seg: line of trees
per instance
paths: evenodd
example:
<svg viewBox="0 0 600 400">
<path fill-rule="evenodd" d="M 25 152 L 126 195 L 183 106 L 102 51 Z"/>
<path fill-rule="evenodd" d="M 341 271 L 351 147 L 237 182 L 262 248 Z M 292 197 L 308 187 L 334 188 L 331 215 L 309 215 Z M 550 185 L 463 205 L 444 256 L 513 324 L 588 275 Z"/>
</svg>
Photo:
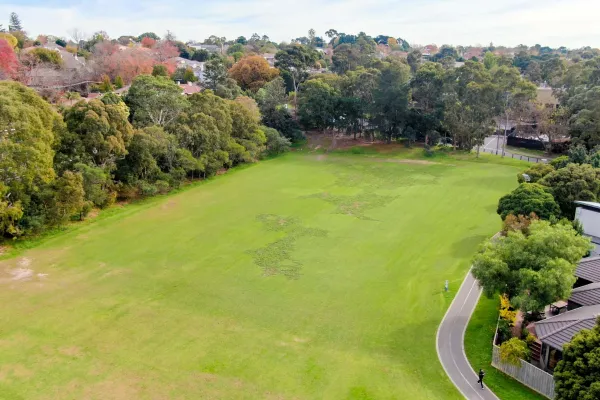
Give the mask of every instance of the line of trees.
<svg viewBox="0 0 600 400">
<path fill-rule="evenodd" d="M 213 176 L 220 170 L 244 163 L 254 162 L 264 155 L 273 155 L 286 151 L 291 143 L 277 131 L 261 125 L 258 105 L 252 99 L 242 96 L 234 100 L 222 99 L 209 90 L 186 97 L 182 95 L 180 87 L 170 79 L 161 76 L 139 75 L 134 81 L 125 100 L 111 92 L 99 100 L 81 101 L 58 113 L 34 91 L 16 82 L 0 81 L 0 214 L 0 236 L 15 237 L 61 225 L 72 219 L 84 218 L 91 209 L 107 207 L 118 199 L 124 200 L 164 193 L 179 186 L 186 180 Z"/>
</svg>

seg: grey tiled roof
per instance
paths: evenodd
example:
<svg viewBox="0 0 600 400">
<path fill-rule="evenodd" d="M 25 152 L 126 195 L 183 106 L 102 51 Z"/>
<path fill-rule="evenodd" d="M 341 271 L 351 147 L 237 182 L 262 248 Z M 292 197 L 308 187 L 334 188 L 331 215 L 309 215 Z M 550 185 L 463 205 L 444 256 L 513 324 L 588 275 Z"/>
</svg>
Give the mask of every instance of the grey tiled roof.
<svg viewBox="0 0 600 400">
<path fill-rule="evenodd" d="M 580 278 L 593 282 L 600 282 L 600 257 L 589 257 L 581 260 L 576 270 L 575 275 Z"/>
<path fill-rule="evenodd" d="M 573 289 L 572 294 L 569 300 L 580 305 L 585 306 L 589 306 L 593 305 L 600 304 L 600 282 L 596 282 Z"/>
<path fill-rule="evenodd" d="M 535 331 L 540 341 L 562 351 L 563 345 L 569 342 L 573 336 L 583 329 L 590 329 L 594 327 L 598 315 L 600 315 L 600 304 L 591 306 L 585 306 L 535 323 Z"/>
</svg>

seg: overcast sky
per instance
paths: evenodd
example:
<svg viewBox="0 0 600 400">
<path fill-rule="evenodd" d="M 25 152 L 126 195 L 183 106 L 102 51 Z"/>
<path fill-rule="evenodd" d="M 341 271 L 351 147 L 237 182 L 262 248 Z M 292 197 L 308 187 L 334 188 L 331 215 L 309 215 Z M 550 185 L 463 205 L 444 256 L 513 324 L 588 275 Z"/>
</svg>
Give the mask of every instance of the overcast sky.
<svg viewBox="0 0 600 400">
<path fill-rule="evenodd" d="M 156 32 L 161 37 L 168 28 L 181 40 L 201 40 L 213 34 L 233 38 L 242 35 L 249 37 L 252 33 L 265 34 L 275 41 L 279 42 L 306 35 L 309 29 L 314 28 L 320 36 L 330 28 L 347 33 L 365 32 L 373 36 L 381 34 L 404 38 L 411 43 L 424 45 L 428 43 L 462 45 L 490 44 L 513 46 L 523 43 L 531 46 L 537 43 L 553 47 L 564 46 L 575 48 L 585 46 L 600 47 L 600 0 L 324 0 L 77 0 L 0 0 L 0 15 L 6 28 L 10 12 L 17 12 L 30 35 L 45 34 L 68 36 L 69 29 L 76 27 L 90 34 L 98 30 L 106 30 L 113 39 L 121 35 L 136 35 L 148 31 Z"/>
</svg>

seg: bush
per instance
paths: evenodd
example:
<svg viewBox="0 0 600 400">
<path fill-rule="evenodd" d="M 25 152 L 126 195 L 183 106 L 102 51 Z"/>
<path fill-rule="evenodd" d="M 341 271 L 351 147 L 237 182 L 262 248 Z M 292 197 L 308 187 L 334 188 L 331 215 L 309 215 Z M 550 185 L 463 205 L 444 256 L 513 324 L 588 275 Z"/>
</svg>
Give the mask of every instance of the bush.
<svg viewBox="0 0 600 400">
<path fill-rule="evenodd" d="M 283 137 L 278 131 L 272 128 L 264 127 L 263 126 L 263 130 L 267 139 L 265 152 L 269 155 L 276 155 L 284 153 L 290 150 L 291 142 L 288 138 Z"/>
<path fill-rule="evenodd" d="M 118 198 L 125 201 L 128 201 L 136 199 L 139 195 L 139 188 L 135 186 L 126 184 L 119 184 L 118 187 Z"/>
<path fill-rule="evenodd" d="M 498 323 L 497 338 L 497 342 L 496 344 L 502 343 L 508 340 L 512 337 L 512 333 L 510 325 L 509 325 L 508 321 L 507 321 L 503 319 L 499 319 Z"/>
<path fill-rule="evenodd" d="M 555 169 L 557 170 L 566 167 L 569 163 L 570 161 L 568 156 L 560 156 L 551 161 L 550 164 Z"/>
<path fill-rule="evenodd" d="M 163 180 L 157 180 L 154 184 L 159 193 L 162 194 L 168 193 L 170 189 L 170 187 L 169 183 Z"/>
<path fill-rule="evenodd" d="M 141 181 L 138 183 L 138 187 L 140 194 L 144 197 L 150 197 L 156 195 L 158 192 L 158 187 L 145 181 Z"/>
<path fill-rule="evenodd" d="M 500 318 L 508 322 L 509 326 L 514 326 L 516 319 L 517 312 L 513 310 L 507 295 L 501 295 L 500 298 Z"/>
<path fill-rule="evenodd" d="M 529 356 L 529 349 L 526 342 L 517 338 L 512 338 L 504 342 L 500 347 L 500 359 L 504 362 L 517 366 L 521 366 L 521 360 L 526 360 Z"/>
<path fill-rule="evenodd" d="M 547 175 L 555 170 L 555 169 L 552 165 L 548 164 L 541 163 L 537 163 L 528 169 L 517 175 L 518 181 L 520 183 L 526 183 L 525 179 L 524 174 L 528 175 L 530 179 L 529 182 L 533 183 L 537 182 Z"/>
</svg>

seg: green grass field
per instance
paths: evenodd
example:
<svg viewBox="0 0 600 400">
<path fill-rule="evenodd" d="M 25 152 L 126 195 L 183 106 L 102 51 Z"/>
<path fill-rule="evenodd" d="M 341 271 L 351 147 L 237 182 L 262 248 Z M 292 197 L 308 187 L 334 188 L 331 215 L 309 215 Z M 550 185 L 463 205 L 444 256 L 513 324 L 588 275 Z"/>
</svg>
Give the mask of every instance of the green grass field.
<svg viewBox="0 0 600 400">
<path fill-rule="evenodd" d="M 172 195 L 108 211 L 92 222 L 82 224 L 45 240 L 0 264 L 0 399 L 460 399 L 438 361 L 435 348 L 436 329 L 462 279 L 479 244 L 498 230 L 500 222 L 495 210 L 498 198 L 516 186 L 517 164 L 498 165 L 488 157 L 479 161 L 445 158 L 439 163 L 426 164 L 388 156 L 296 153 L 234 171 Z M 442 292 L 445 279 L 450 281 L 450 294 Z"/>
</svg>

